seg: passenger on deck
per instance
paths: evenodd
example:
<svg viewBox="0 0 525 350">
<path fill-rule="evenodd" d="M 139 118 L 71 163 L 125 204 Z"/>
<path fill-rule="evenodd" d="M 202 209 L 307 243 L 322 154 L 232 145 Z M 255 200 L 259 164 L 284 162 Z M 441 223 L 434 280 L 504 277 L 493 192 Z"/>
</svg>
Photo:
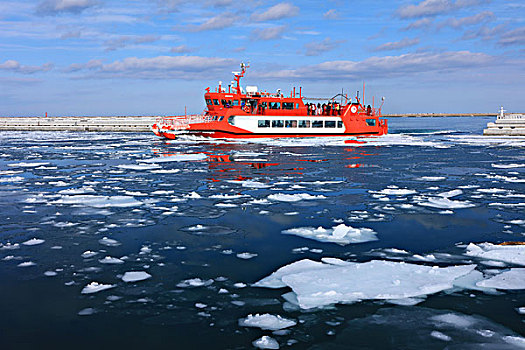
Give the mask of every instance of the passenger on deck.
<svg viewBox="0 0 525 350">
<path fill-rule="evenodd" d="M 370 105 L 368 105 L 367 108 L 367 115 L 372 115 L 372 109 Z"/>
<path fill-rule="evenodd" d="M 316 111 L 316 115 L 321 115 L 322 111 L 322 107 L 320 103 L 318 103 L 317 106 Z"/>
</svg>

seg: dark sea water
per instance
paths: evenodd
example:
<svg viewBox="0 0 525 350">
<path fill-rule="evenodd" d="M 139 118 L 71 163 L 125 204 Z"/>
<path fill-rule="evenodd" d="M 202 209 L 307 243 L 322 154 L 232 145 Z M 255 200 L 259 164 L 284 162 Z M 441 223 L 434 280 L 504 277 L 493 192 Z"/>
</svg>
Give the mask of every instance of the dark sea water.
<svg viewBox="0 0 525 350">
<path fill-rule="evenodd" d="M 0 132 L 0 336 L 2 349 L 56 348 L 60 349 L 157 348 L 175 349 L 218 348 L 244 349 L 263 336 L 270 336 L 284 349 L 512 349 L 525 347 L 525 275 L 523 249 L 515 262 L 466 256 L 468 243 L 525 241 L 525 138 L 487 138 L 480 136 L 489 118 L 391 118 L 389 135 L 375 139 L 310 139 L 237 141 L 183 140 L 163 141 L 150 134 L 46 132 Z M 359 297 L 352 302 L 336 302 L 313 308 L 301 308 L 282 295 L 293 291 L 290 287 L 271 289 L 251 285 L 284 266 L 306 258 L 318 262 L 323 258 L 338 258 L 336 265 L 352 261 L 354 266 L 377 260 L 418 267 L 473 266 L 483 281 L 510 271 L 514 274 L 508 285 L 490 289 L 447 286 L 418 299 Z M 337 244 L 281 232 L 293 228 L 300 232 L 329 232 L 340 225 L 354 228 L 361 243 Z M 420 275 L 395 277 L 377 267 L 354 284 L 366 291 L 384 282 L 409 286 Z M 249 315 L 280 315 L 296 324 L 278 332 L 238 324 Z M 317 274 L 335 294 L 348 282 L 332 279 L 322 270 Z M 125 272 L 140 271 L 152 277 L 136 282 L 123 282 Z M 93 281 L 111 288 L 88 294 L 82 293 Z M 313 282 L 302 287 L 314 288 Z"/>
</svg>

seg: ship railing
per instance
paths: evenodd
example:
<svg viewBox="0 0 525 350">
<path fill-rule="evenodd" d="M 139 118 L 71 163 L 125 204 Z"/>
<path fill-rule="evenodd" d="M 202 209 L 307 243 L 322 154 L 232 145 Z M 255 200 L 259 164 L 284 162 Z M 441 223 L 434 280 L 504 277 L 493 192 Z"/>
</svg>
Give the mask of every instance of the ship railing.
<svg viewBox="0 0 525 350">
<path fill-rule="evenodd" d="M 161 128 L 165 128 L 171 130 L 183 130 L 188 129 L 190 124 L 201 123 L 206 123 L 212 121 L 212 116 L 206 115 L 202 115 L 186 115 L 182 116 L 162 117 L 157 120 L 157 125 Z"/>
</svg>

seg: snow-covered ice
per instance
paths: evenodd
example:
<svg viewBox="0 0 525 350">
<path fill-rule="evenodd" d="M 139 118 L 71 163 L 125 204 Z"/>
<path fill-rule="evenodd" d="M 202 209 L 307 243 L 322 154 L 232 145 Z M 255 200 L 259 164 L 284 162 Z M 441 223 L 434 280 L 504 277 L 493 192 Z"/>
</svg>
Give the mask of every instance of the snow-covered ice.
<svg viewBox="0 0 525 350">
<path fill-rule="evenodd" d="M 269 330 L 273 331 L 288 328 L 296 325 L 298 323 L 296 321 L 282 317 L 279 315 L 272 315 L 267 313 L 265 314 L 256 314 L 254 315 L 250 314 L 245 318 L 239 320 L 239 326 L 248 327 L 253 327 L 260 328 L 264 330 Z"/>
<path fill-rule="evenodd" d="M 306 227 L 294 228 L 282 231 L 283 234 L 295 235 L 323 242 L 338 243 L 336 244 L 345 245 L 353 243 L 360 243 L 377 240 L 376 232 L 369 228 L 355 228 L 344 224 L 340 224 L 332 228 L 328 229 L 321 227 L 316 228 L 310 227 Z"/>
<path fill-rule="evenodd" d="M 152 277 L 151 275 L 144 271 L 129 271 L 124 273 L 124 275 L 120 278 L 125 282 L 135 282 L 142 281 L 148 279 Z"/>
<path fill-rule="evenodd" d="M 92 282 L 88 284 L 82 289 L 81 294 L 90 294 L 99 292 L 108 289 L 116 287 L 116 285 L 110 284 L 102 284 L 95 281 Z"/>
<path fill-rule="evenodd" d="M 240 253 L 236 254 L 237 257 L 241 259 L 248 260 L 246 259 L 251 259 L 259 255 L 257 253 L 243 252 L 244 253 Z"/>
<path fill-rule="evenodd" d="M 262 336 L 262 337 L 252 342 L 253 346 L 260 349 L 279 349 L 279 343 L 273 338 L 269 336 Z"/>
<path fill-rule="evenodd" d="M 471 243 L 467 246 L 465 255 L 484 259 L 501 261 L 514 264 L 521 265 L 525 265 L 525 245 L 496 245 L 489 243 L 483 243 L 477 244 Z"/>
<path fill-rule="evenodd" d="M 102 259 L 99 260 L 100 263 L 105 264 L 123 264 L 124 262 L 124 260 L 121 260 L 121 259 L 109 256 L 107 256 Z"/>
<path fill-rule="evenodd" d="M 322 195 L 311 195 L 307 193 L 288 194 L 282 193 L 278 193 L 276 194 L 272 194 L 267 197 L 270 200 L 285 202 L 297 202 L 303 200 L 308 200 L 325 199 L 326 197 Z"/>
<path fill-rule="evenodd" d="M 364 263 L 356 263 L 342 266 L 332 265 L 327 265 L 323 268 L 317 264 L 313 264 L 312 269 L 305 268 L 301 263 L 296 267 L 302 267 L 301 272 L 296 272 L 294 268 L 290 268 L 275 272 L 273 278 L 279 280 L 285 285 L 290 287 L 295 294 L 298 306 L 304 309 L 315 308 L 337 303 L 352 303 L 368 299 L 377 300 L 400 299 L 419 297 L 435 293 L 452 288 L 454 280 L 471 272 L 477 265 L 466 265 L 446 267 L 432 267 L 401 262 L 375 260 Z M 272 275 L 258 282 L 254 286 L 263 286 L 272 280 Z M 274 284 L 279 286 L 278 282 Z"/>
<path fill-rule="evenodd" d="M 32 238 L 22 243 L 23 245 L 30 246 L 42 244 L 46 241 L 45 240 L 36 238 Z"/>
<path fill-rule="evenodd" d="M 514 268 L 503 272 L 485 280 L 477 282 L 476 285 L 481 287 L 488 288 L 492 288 L 506 290 L 514 290 L 525 289 L 525 268 Z"/>
</svg>

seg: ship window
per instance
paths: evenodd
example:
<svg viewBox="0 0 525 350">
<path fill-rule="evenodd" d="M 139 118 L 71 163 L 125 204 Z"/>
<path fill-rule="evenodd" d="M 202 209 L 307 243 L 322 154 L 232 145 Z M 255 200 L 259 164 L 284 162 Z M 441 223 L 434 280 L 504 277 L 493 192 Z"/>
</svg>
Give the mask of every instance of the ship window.
<svg viewBox="0 0 525 350">
<path fill-rule="evenodd" d="M 282 109 L 293 109 L 294 104 L 292 103 L 294 102 L 283 102 L 282 105 Z"/>
<path fill-rule="evenodd" d="M 258 123 L 258 127 L 263 128 L 269 128 L 270 126 L 270 121 L 268 120 L 259 120 Z"/>
<path fill-rule="evenodd" d="M 294 108 L 299 109 L 299 103 L 296 103 L 296 107 Z"/>
<path fill-rule="evenodd" d="M 297 126 L 297 120 L 286 120 L 285 123 L 285 127 L 288 128 L 296 128 Z"/>
<path fill-rule="evenodd" d="M 375 126 L 376 124 L 376 119 L 366 119 L 366 122 L 368 126 Z"/>
<path fill-rule="evenodd" d="M 312 127 L 315 128 L 322 128 L 323 126 L 323 121 L 321 120 L 316 120 L 312 121 Z"/>
<path fill-rule="evenodd" d="M 280 102 L 270 102 L 269 104 L 269 108 L 272 109 L 280 109 Z"/>
<path fill-rule="evenodd" d="M 328 128 L 335 128 L 336 126 L 336 121 L 325 121 L 325 127 Z"/>
<path fill-rule="evenodd" d="M 227 108 L 232 106 L 232 102 L 233 101 L 229 100 L 222 99 L 221 102 L 224 107 L 228 107 Z"/>
<path fill-rule="evenodd" d="M 239 101 L 237 100 L 233 100 L 232 103 L 233 106 L 239 106 Z"/>
<path fill-rule="evenodd" d="M 213 104 L 211 99 L 206 99 L 206 104 L 208 105 L 212 105 Z"/>
<path fill-rule="evenodd" d="M 343 126 L 343 122 L 342 121 L 338 121 L 337 124 L 337 128 L 342 128 Z"/>
<path fill-rule="evenodd" d="M 222 121 L 224 118 L 224 116 L 220 116 L 218 120 L 218 121 Z"/>
<path fill-rule="evenodd" d="M 282 128 L 284 123 L 283 124 L 283 120 L 273 120 L 272 123 L 272 128 Z"/>
<path fill-rule="evenodd" d="M 300 120 L 298 124 L 298 127 L 301 128 L 309 128 L 310 126 L 310 121 L 308 120 Z"/>
<path fill-rule="evenodd" d="M 234 122 L 234 116 L 230 116 L 228 119 L 228 123 L 233 126 L 235 125 Z"/>
<path fill-rule="evenodd" d="M 213 99 L 214 105 L 219 105 L 219 103 L 218 99 Z"/>
</svg>

